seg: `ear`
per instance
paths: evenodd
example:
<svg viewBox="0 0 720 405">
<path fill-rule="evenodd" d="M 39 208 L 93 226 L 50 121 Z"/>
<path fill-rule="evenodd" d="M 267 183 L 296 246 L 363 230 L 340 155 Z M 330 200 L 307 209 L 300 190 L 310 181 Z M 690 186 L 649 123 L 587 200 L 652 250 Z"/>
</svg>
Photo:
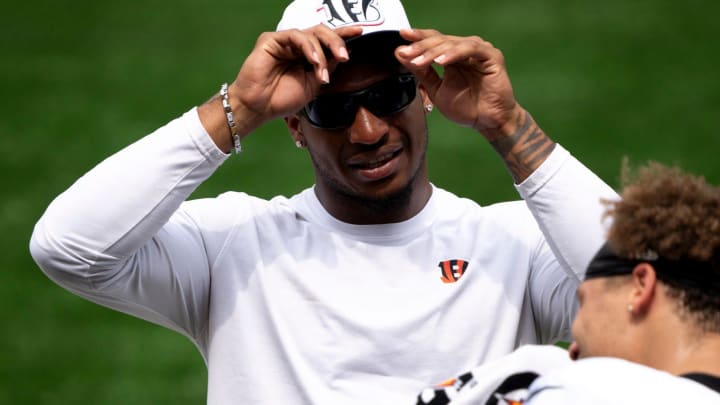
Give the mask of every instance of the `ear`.
<svg viewBox="0 0 720 405">
<path fill-rule="evenodd" d="M 296 145 L 299 143 L 303 145 L 305 144 L 305 139 L 302 131 L 301 118 L 298 114 L 294 114 L 284 118 L 284 120 L 292 138 Z"/>
<path fill-rule="evenodd" d="M 426 107 L 434 105 L 428 94 L 423 84 L 419 85 L 419 91 L 421 96 L 423 107 L 427 115 L 431 110 L 432 112 L 432 108 L 429 109 Z"/>
<path fill-rule="evenodd" d="M 657 281 L 655 269 L 649 263 L 641 263 L 636 265 L 631 274 L 632 280 L 632 287 L 628 303 L 631 309 L 632 315 L 645 315 L 651 308 L 656 292 Z"/>
</svg>

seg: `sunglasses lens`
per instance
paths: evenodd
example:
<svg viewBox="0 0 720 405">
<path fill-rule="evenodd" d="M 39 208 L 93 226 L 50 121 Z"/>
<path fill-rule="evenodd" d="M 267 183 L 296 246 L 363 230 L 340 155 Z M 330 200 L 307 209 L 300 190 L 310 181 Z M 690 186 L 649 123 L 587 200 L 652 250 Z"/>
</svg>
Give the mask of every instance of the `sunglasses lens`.
<svg viewBox="0 0 720 405">
<path fill-rule="evenodd" d="M 395 76 L 354 93 L 327 94 L 319 96 L 308 103 L 305 108 L 305 113 L 310 123 L 317 127 L 325 129 L 337 129 L 349 127 L 353 123 L 360 104 L 377 116 L 382 117 L 398 113 L 410 104 L 416 96 L 416 82 L 411 73 Z"/>
<path fill-rule="evenodd" d="M 305 112 L 311 124 L 318 127 L 328 129 L 335 129 L 349 127 L 354 121 L 358 106 L 356 101 L 353 97 L 341 94 L 328 94 L 316 98 L 308 103 L 305 109 Z"/>
<path fill-rule="evenodd" d="M 384 82 L 379 86 L 368 89 L 365 100 L 363 104 L 374 114 L 380 117 L 391 115 L 399 112 L 408 106 L 415 98 L 416 88 L 414 77 L 410 75 L 401 75 Z"/>
</svg>

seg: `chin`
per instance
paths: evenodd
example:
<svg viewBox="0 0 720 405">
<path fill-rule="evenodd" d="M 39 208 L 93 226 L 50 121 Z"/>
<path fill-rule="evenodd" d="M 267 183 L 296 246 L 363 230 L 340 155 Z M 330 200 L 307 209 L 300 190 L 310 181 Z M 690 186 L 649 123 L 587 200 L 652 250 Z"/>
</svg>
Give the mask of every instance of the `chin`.
<svg viewBox="0 0 720 405">
<path fill-rule="evenodd" d="M 391 210 L 405 207 L 409 203 L 413 190 L 411 183 L 405 185 L 400 187 L 387 187 L 377 191 L 364 194 L 359 197 L 370 207 L 379 210 Z"/>
</svg>

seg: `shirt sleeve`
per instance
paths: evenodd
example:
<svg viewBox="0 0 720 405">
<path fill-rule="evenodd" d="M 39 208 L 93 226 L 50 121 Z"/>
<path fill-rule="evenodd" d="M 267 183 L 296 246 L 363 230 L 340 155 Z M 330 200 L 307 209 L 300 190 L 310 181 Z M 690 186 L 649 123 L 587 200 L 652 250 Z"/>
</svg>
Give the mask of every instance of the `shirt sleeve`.
<svg viewBox="0 0 720 405">
<path fill-rule="evenodd" d="M 202 126 L 195 108 L 105 160 L 82 177 L 51 203 L 34 228 L 29 248 L 34 259 L 47 276 L 72 292 L 98 303 L 165 326 L 185 334 L 197 341 L 203 333 L 208 308 L 209 262 L 201 233 L 191 217 L 178 208 L 200 183 L 209 177 L 227 157 L 212 141 Z"/>
<path fill-rule="evenodd" d="M 556 145 L 555 149 L 545 162 L 529 177 L 516 187 L 528 206 L 544 236 L 544 240 L 536 249 L 529 280 L 529 293 L 539 341 L 547 343 L 570 339 L 571 326 L 577 307 L 575 296 L 577 287 L 584 277 L 587 265 L 605 240 L 607 224 L 603 222 L 604 207 L 602 201 L 618 199 L 618 194 L 560 145 Z"/>
<path fill-rule="evenodd" d="M 604 208 L 602 200 L 615 200 L 619 198 L 615 191 L 574 157 L 560 145 L 556 145 L 555 149 L 545 162 L 530 176 L 516 188 L 527 204 L 557 259 L 570 276 L 579 281 L 583 279 L 587 265 L 605 240 L 607 227 L 603 220 Z"/>
</svg>

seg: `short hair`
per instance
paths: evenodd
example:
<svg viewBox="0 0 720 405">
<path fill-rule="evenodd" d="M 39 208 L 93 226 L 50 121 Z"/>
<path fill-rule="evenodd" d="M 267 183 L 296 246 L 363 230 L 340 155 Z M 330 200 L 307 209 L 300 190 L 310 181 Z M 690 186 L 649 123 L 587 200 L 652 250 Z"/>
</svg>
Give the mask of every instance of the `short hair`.
<svg viewBox="0 0 720 405">
<path fill-rule="evenodd" d="M 635 170 L 630 169 L 625 161 L 622 172 L 623 190 L 619 201 L 606 201 L 606 215 L 612 219 L 608 235 L 608 244 L 620 257 L 635 258 L 652 251 L 663 259 L 681 263 L 702 263 L 708 266 L 688 266 L 681 271 L 705 271 L 713 273 L 702 276 L 715 280 L 720 280 L 720 189 L 707 183 L 703 177 L 691 175 L 679 169 L 652 162 Z M 681 283 L 671 278 L 664 278 L 658 272 L 658 279 L 667 286 L 669 297 L 678 301 L 679 316 L 694 322 L 703 332 L 720 333 L 720 295 L 715 288 L 705 288 L 701 285 Z"/>
</svg>

